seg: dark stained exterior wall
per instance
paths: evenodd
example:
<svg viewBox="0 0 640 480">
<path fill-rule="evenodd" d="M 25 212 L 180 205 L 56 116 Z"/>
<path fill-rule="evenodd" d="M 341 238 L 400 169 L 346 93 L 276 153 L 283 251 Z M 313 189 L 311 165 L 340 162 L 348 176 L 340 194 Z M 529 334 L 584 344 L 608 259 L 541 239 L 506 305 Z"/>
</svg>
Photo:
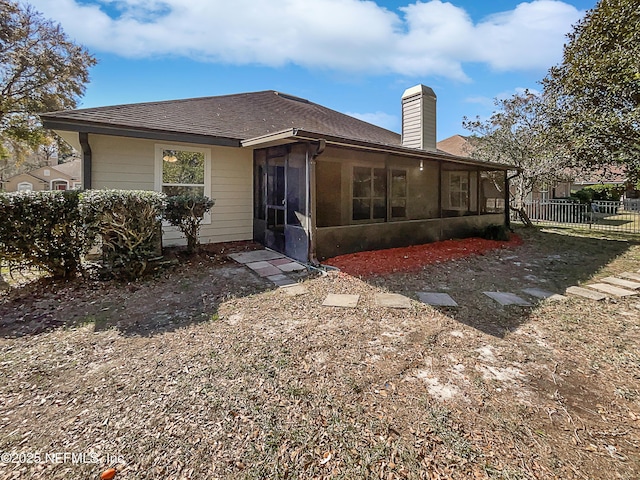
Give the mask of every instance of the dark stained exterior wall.
<svg viewBox="0 0 640 480">
<path fill-rule="evenodd" d="M 492 215 L 473 216 L 399 222 L 393 222 L 348 226 L 318 228 L 316 236 L 317 242 L 317 258 L 321 261 L 335 256 L 362 251 L 401 247 L 427 243 L 454 238 L 463 238 L 478 235 L 487 227 L 491 225 L 505 225 L 505 214 L 490 214 Z"/>
</svg>

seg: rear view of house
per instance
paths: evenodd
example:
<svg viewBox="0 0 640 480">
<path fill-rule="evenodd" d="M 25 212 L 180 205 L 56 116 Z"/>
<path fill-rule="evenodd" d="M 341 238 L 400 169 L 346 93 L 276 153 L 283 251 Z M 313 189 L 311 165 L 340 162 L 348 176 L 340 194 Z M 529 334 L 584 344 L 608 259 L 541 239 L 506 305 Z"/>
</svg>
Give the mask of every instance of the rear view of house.
<svg viewBox="0 0 640 480">
<path fill-rule="evenodd" d="M 202 243 L 253 239 L 301 261 L 314 261 L 345 253 L 422 243 L 480 233 L 486 226 L 507 224 L 507 165 L 486 163 L 436 150 L 436 96 L 430 88 L 420 85 L 406 90 L 401 99 L 403 130 L 401 135 L 297 97 L 273 91 L 55 112 L 41 116 L 46 127 L 55 130 L 82 153 L 84 188 L 148 189 L 173 193 L 190 192 L 204 194 L 216 200 L 209 223 L 200 230 Z M 170 244 L 182 241 L 175 230 L 166 230 L 163 241 Z"/>
</svg>

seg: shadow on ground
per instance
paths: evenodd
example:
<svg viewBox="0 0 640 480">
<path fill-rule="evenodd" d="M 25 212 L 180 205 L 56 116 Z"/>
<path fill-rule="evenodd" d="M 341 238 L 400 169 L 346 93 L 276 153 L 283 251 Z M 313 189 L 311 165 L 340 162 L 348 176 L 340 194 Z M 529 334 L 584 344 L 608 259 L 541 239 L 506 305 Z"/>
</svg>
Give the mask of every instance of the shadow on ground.
<svg viewBox="0 0 640 480">
<path fill-rule="evenodd" d="M 227 299 L 255 294 L 275 288 L 272 283 L 255 275 L 246 268 L 226 258 L 227 253 L 252 250 L 258 247 L 254 243 L 216 245 L 215 250 L 205 248 L 200 254 L 190 257 L 178 256 L 179 261 L 168 265 L 151 276 L 129 283 L 82 278 L 66 281 L 60 281 L 44 278 L 13 289 L 0 298 L 0 337 L 11 338 L 41 334 L 57 328 L 70 328 L 93 323 L 95 331 L 102 331 L 114 328 L 126 335 L 151 336 L 217 318 L 218 306 Z"/>
<path fill-rule="evenodd" d="M 638 242 L 629 240 L 571 236 L 557 231 L 533 229 L 520 229 L 516 232 L 523 238 L 524 244 L 517 247 L 491 251 L 486 254 L 427 266 L 419 273 L 398 273 L 382 277 L 366 279 L 371 284 L 417 299 L 416 292 L 446 292 L 459 304 L 458 308 L 438 308 L 446 315 L 462 323 L 494 336 L 501 337 L 528 321 L 535 306 L 539 300 L 524 293 L 522 289 L 535 288 L 563 295 L 567 287 L 581 284 L 595 276 L 602 276 L 619 273 L 611 270 L 610 264 Z M 482 293 L 486 291 L 511 292 L 532 303 L 534 307 L 507 306 L 503 307 Z"/>
</svg>

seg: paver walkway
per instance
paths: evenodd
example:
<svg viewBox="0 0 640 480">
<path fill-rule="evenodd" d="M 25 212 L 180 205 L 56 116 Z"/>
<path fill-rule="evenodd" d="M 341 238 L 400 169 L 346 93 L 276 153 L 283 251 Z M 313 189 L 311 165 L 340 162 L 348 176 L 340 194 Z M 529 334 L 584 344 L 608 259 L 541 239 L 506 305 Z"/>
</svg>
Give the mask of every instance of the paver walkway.
<svg viewBox="0 0 640 480">
<path fill-rule="evenodd" d="M 265 249 L 253 251 L 229 254 L 228 257 L 246 266 L 262 277 L 266 278 L 278 286 L 283 287 L 294 285 L 298 282 L 287 274 L 289 274 L 306 270 L 305 266 L 277 252 L 270 250 Z"/>
<path fill-rule="evenodd" d="M 238 253 L 227 255 L 232 259 L 246 266 L 260 276 L 269 280 L 280 287 L 287 287 L 289 296 L 303 295 L 307 292 L 306 288 L 298 284 L 297 279 L 291 276 L 306 270 L 304 265 L 277 252 L 270 250 L 265 249 Z M 618 297 L 636 296 L 640 291 L 640 272 L 626 272 L 603 278 L 601 282 L 584 285 L 585 287 L 571 286 L 566 289 L 566 294 L 578 296 L 597 301 L 606 299 L 608 295 Z M 447 293 L 437 292 L 416 292 L 418 299 L 423 303 L 437 307 L 458 307 L 458 303 Z M 411 301 L 408 297 L 397 294 L 376 294 L 375 301 L 378 306 L 403 309 L 410 308 Z M 520 306 L 533 306 L 530 302 L 511 292 L 481 292 L 503 306 L 515 305 Z M 322 305 L 327 306 L 347 308 L 356 308 L 359 301 L 359 295 L 328 294 Z M 568 299 L 563 295 L 536 288 L 525 288 L 521 291 L 538 300 L 560 301 Z"/>
</svg>

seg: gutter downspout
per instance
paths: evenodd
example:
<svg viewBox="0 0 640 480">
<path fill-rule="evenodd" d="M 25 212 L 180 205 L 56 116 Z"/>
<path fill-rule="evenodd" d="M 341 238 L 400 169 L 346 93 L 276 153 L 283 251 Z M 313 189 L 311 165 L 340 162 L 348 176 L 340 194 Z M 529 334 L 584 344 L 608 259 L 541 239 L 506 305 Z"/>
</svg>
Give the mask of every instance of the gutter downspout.
<svg viewBox="0 0 640 480">
<path fill-rule="evenodd" d="M 84 190 L 88 190 L 92 188 L 92 184 L 91 180 L 92 176 L 92 153 L 88 137 L 88 133 L 84 132 L 79 132 L 79 141 L 82 151 L 82 187 Z"/>
<path fill-rule="evenodd" d="M 316 221 L 317 192 L 316 179 L 316 158 L 322 154 L 326 147 L 326 140 L 320 139 L 317 143 L 315 152 L 309 156 L 309 149 L 307 149 L 307 160 L 308 164 L 307 169 L 307 183 L 309 190 L 308 200 L 309 204 L 307 210 L 310 214 L 309 235 L 309 262 L 314 265 L 318 265 L 321 263 L 317 260 L 316 253 L 317 249 L 316 234 L 317 230 Z"/>
</svg>

